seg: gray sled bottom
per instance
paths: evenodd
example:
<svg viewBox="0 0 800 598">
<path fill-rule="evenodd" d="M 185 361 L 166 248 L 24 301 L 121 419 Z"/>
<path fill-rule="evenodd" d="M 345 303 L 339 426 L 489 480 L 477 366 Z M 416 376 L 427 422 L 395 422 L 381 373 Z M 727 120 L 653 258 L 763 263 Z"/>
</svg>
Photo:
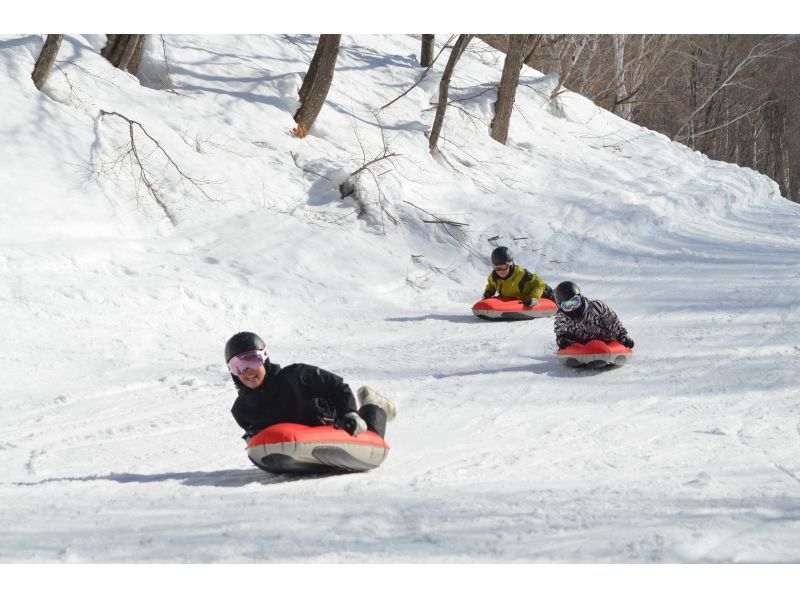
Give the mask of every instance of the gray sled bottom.
<svg viewBox="0 0 800 598">
<path fill-rule="evenodd" d="M 624 366 L 627 362 L 627 355 L 623 354 L 611 354 L 602 356 L 592 355 L 582 355 L 577 357 L 583 358 L 580 360 L 574 356 L 570 356 L 562 359 L 562 363 L 566 366 L 571 367 L 586 367 L 596 369 L 601 369 L 610 366 Z"/>
<path fill-rule="evenodd" d="M 346 451 L 340 448 L 332 446 L 321 446 L 313 449 L 312 456 L 318 461 L 315 463 L 296 459 L 287 455 L 276 453 L 270 454 L 261 458 L 260 463 L 255 460 L 250 459 L 257 467 L 272 473 L 296 473 L 301 474 L 324 473 L 341 473 L 367 471 L 379 465 L 364 462 L 354 457 Z"/>
</svg>

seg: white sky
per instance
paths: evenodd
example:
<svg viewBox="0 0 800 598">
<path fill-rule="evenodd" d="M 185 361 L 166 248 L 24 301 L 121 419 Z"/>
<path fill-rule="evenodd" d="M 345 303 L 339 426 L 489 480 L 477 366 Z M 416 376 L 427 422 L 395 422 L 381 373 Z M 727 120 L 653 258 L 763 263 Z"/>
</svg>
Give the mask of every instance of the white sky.
<svg viewBox="0 0 800 598">
<path fill-rule="evenodd" d="M 400 3 L 347 0 L 336 2 L 313 0 L 302 5 L 314 8 L 299 13 L 295 4 L 284 2 L 260 2 L 237 0 L 221 3 L 205 0 L 191 3 L 191 10 L 178 3 L 167 3 L 157 0 L 142 0 L 136 3 L 138 10 L 133 13 L 109 10 L 109 3 L 102 0 L 81 1 L 77 9 L 72 3 L 47 0 L 15 7 L 14 13 L 3 19 L 2 31 L 64 30 L 68 32 L 114 30 L 121 32 L 178 33 L 306 33 L 342 31 L 346 33 L 405 33 L 425 30 L 434 32 L 476 30 L 485 32 L 638 33 L 791 33 L 800 25 L 797 7 L 788 2 L 772 0 L 755 3 L 741 0 L 700 2 L 684 0 L 657 3 L 623 0 L 608 3 L 579 0 L 571 2 L 523 2 L 502 13 L 493 13 L 485 8 L 492 4 L 479 0 L 448 0 L 441 2 L 410 0 Z"/>
</svg>

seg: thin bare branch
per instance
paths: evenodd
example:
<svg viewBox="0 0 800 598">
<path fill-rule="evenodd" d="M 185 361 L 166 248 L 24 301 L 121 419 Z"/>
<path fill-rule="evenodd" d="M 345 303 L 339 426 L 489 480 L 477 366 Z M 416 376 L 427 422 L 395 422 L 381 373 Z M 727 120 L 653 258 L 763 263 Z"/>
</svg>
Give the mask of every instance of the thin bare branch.
<svg viewBox="0 0 800 598">
<path fill-rule="evenodd" d="M 416 82 L 399 96 L 395 98 L 395 99 L 380 107 L 379 110 L 382 110 L 390 106 L 406 95 L 423 81 L 443 51 L 456 36 L 452 35 L 443 46 L 431 63 L 422 74 Z"/>
</svg>

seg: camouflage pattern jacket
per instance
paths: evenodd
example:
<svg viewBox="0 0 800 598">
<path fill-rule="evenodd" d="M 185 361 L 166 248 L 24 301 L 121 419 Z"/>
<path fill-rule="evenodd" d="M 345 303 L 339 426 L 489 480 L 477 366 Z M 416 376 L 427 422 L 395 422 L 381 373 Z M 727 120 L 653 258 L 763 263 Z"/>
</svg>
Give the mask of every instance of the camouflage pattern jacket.
<svg viewBox="0 0 800 598">
<path fill-rule="evenodd" d="M 627 331 L 620 321 L 616 313 L 603 302 L 598 300 L 589 300 L 584 297 L 584 312 L 581 317 L 573 318 L 569 317 L 560 310 L 555 317 L 554 330 L 557 341 L 563 338 L 574 341 L 581 342 L 596 339 L 607 341 L 618 341 L 627 335 Z"/>
</svg>

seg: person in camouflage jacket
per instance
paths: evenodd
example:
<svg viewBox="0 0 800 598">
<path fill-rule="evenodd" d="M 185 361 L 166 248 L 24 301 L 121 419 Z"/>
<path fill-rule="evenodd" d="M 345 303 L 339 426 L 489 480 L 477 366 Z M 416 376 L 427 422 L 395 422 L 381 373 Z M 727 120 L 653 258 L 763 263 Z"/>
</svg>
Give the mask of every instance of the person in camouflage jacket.
<svg viewBox="0 0 800 598">
<path fill-rule="evenodd" d="M 629 337 L 626 329 L 620 321 L 616 313 L 603 301 L 589 299 L 582 295 L 578 286 L 568 280 L 557 285 L 554 293 L 558 309 L 554 322 L 554 330 L 558 347 L 562 349 L 577 341 L 584 344 L 590 340 L 617 341 L 629 348 L 634 347 L 634 341 Z"/>
<path fill-rule="evenodd" d="M 525 306 L 532 306 L 542 297 L 553 300 L 553 290 L 537 275 L 514 263 L 513 255 L 507 247 L 498 247 L 491 253 L 491 259 L 493 266 L 493 271 L 489 274 L 483 296 L 484 300 L 497 294 L 504 298 L 519 298 Z"/>
</svg>

